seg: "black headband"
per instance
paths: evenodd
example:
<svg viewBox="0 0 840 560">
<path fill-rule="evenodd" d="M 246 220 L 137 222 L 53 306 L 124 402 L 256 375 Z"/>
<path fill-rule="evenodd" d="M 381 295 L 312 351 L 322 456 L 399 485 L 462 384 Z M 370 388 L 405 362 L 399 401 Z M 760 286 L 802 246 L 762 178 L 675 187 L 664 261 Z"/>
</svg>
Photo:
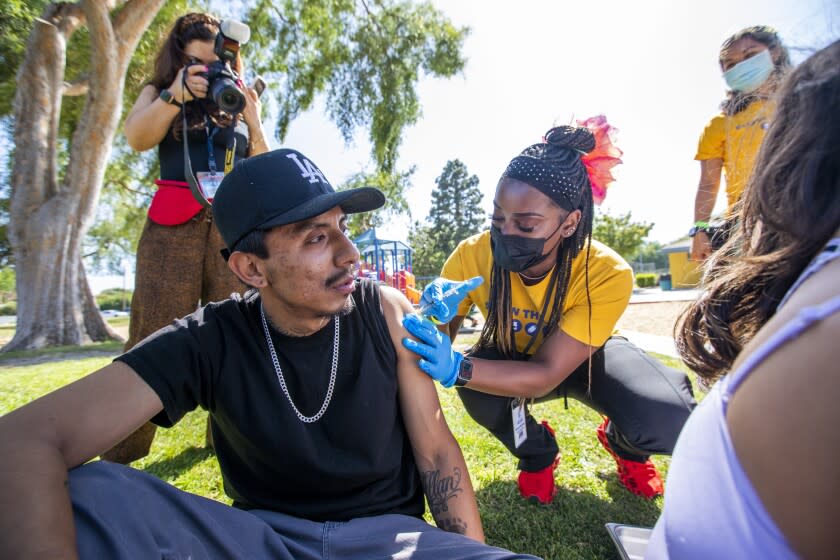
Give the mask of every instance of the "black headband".
<svg viewBox="0 0 840 560">
<path fill-rule="evenodd" d="M 519 155 L 511 161 L 502 176 L 518 180 L 536 188 L 567 211 L 572 211 L 579 208 L 582 190 L 589 187 L 589 181 L 584 167 L 580 160 L 576 154 L 564 161 L 542 159 L 526 155 Z"/>
</svg>

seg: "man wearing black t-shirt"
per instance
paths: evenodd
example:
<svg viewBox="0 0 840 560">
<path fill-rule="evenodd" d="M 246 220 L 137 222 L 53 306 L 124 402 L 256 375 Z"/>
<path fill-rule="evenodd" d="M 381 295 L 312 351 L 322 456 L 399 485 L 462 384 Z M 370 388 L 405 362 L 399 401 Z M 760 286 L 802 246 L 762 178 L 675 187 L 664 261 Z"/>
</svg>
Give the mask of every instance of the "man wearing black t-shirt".
<svg viewBox="0 0 840 560">
<path fill-rule="evenodd" d="M 242 296 L 208 305 L 150 336 L 104 369 L 0 418 L 0 558 L 103 558 L 350 558 L 525 558 L 486 545 L 470 480 L 459 446 L 447 427 L 432 383 L 401 344 L 403 315 L 413 310 L 399 291 L 355 279 L 359 253 L 344 231 L 347 214 L 377 209 L 385 202 L 382 193 L 370 187 L 336 192 L 308 157 L 287 148 L 244 160 L 225 178 L 213 202 L 214 218 L 225 242 L 229 268 L 253 290 Z M 169 427 L 198 405 L 208 410 L 226 493 L 234 500 L 233 507 L 180 491 L 146 473 L 102 461 L 80 466 L 116 443 L 147 420 Z M 439 529 L 423 522 L 424 493 Z"/>
</svg>

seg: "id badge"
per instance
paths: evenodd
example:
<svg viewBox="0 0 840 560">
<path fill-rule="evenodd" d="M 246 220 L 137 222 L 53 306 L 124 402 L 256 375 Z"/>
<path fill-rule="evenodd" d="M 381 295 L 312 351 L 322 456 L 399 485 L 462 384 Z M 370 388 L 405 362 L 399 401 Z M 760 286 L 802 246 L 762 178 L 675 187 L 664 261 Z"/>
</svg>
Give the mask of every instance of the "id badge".
<svg viewBox="0 0 840 560">
<path fill-rule="evenodd" d="M 197 179 L 205 197 L 209 200 L 214 197 L 225 175 L 223 172 L 205 172 L 203 171 L 196 174 Z"/>
<path fill-rule="evenodd" d="M 525 398 L 516 398 L 511 401 L 511 410 L 513 427 L 514 443 L 517 449 L 527 438 L 527 432 L 525 412 Z"/>
</svg>

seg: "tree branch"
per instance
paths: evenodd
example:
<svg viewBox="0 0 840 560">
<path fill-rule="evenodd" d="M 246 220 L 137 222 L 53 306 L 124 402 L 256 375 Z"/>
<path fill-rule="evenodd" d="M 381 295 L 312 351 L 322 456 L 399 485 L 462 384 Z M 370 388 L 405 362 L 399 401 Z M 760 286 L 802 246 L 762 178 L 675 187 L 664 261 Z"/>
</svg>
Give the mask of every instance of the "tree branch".
<svg viewBox="0 0 840 560">
<path fill-rule="evenodd" d="M 287 18 L 285 18 L 279 8 L 272 2 L 270 2 L 269 5 L 273 10 L 276 15 L 283 23 L 288 24 L 289 22 Z"/>
<path fill-rule="evenodd" d="M 124 48 L 133 52 L 137 43 L 155 16 L 164 4 L 166 0 L 128 0 L 114 19 L 113 24 L 116 36 L 120 38 L 120 55 L 125 56 Z"/>
<path fill-rule="evenodd" d="M 100 0 L 81 0 L 81 4 L 85 12 L 88 22 L 88 27 L 92 54 L 99 55 L 91 66 L 91 80 L 94 88 L 106 85 L 110 86 L 119 63 L 113 56 L 102 56 L 112 52 L 117 43 L 109 12 L 111 2 L 104 2 Z"/>
<path fill-rule="evenodd" d="M 378 30 L 379 32 L 384 34 L 384 31 L 382 27 L 379 22 L 371 11 L 367 4 L 366 0 L 360 0 L 361 3 L 364 9 L 367 14 L 368 18 L 371 22 Z"/>
<path fill-rule="evenodd" d="M 128 186 L 127 181 L 112 181 L 111 184 L 119 188 L 135 194 L 143 195 L 143 196 L 151 198 L 154 195 L 148 191 L 135 189 Z"/>
<path fill-rule="evenodd" d="M 80 4 L 74 3 L 59 2 L 54 4 L 50 7 L 45 15 L 49 19 L 51 24 L 55 25 L 59 32 L 67 39 L 80 27 L 84 25 L 86 20 L 85 14 Z"/>
<path fill-rule="evenodd" d="M 90 89 L 96 93 L 95 103 L 90 95 L 82 117 L 83 126 L 79 127 L 73 136 L 69 167 L 71 171 L 66 180 L 81 194 L 79 215 L 90 216 L 98 198 L 114 132 L 119 121 L 126 70 L 140 37 L 156 14 L 165 0 L 130 0 L 121 5 L 121 9 L 112 16 L 108 8 L 116 3 L 112 0 L 80 0 L 87 16 L 91 43 L 92 61 L 89 78 Z M 106 150 L 85 150 L 84 146 L 103 144 L 103 140 L 108 144 Z"/>
<path fill-rule="evenodd" d="M 371 12 L 365 0 L 360 0 L 361 3 L 369 18 L 373 19 L 372 13 Z"/>
<path fill-rule="evenodd" d="M 64 82 L 62 95 L 68 97 L 86 95 L 89 90 L 89 83 L 86 75 L 82 78 L 73 82 Z"/>
</svg>

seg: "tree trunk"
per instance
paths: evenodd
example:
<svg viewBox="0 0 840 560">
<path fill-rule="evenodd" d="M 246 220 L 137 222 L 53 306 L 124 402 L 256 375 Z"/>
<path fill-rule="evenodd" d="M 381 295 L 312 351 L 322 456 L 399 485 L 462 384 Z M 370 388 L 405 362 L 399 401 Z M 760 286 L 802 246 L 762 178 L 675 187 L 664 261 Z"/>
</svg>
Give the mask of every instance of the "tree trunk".
<svg viewBox="0 0 840 560">
<path fill-rule="evenodd" d="M 89 288 L 81 258 L 81 243 L 94 214 L 111 148 L 111 143 L 120 119 L 124 81 L 128 64 L 141 35 L 165 0 L 132 0 L 125 2 L 112 21 L 110 13 L 116 3 L 99 0 L 84 0 L 78 4 L 59 3 L 48 6 L 42 18 L 36 21 L 28 42 L 26 57 L 20 68 L 14 107 L 16 148 L 11 180 L 12 187 L 9 232 L 15 254 L 18 300 L 16 334 L 3 351 L 58 346 L 119 338 L 102 319 Z M 91 52 L 90 85 L 81 119 L 73 136 L 63 182 L 58 180 L 58 124 L 64 87 L 66 44 L 71 34 L 86 21 L 90 31 Z"/>
</svg>

